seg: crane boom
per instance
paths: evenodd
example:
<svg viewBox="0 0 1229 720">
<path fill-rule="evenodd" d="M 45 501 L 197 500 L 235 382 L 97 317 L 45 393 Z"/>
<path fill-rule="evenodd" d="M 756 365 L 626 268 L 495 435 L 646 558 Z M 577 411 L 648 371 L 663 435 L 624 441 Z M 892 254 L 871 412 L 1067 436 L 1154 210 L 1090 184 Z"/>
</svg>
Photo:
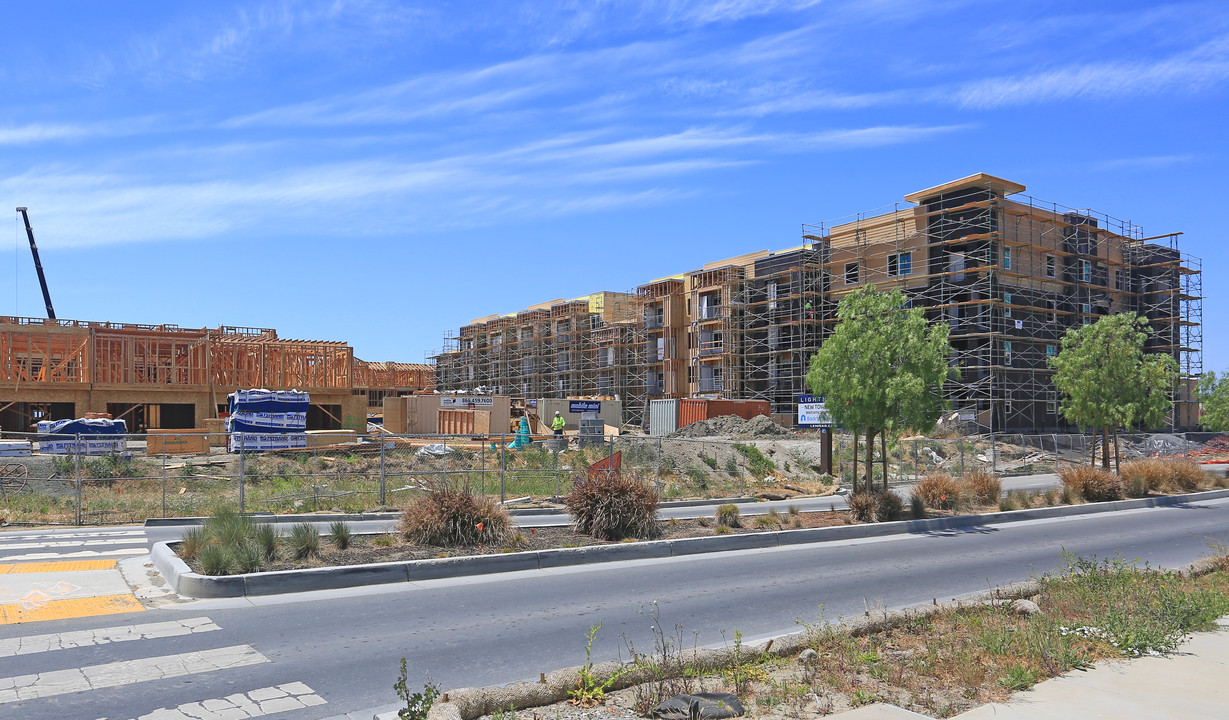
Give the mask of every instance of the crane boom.
<svg viewBox="0 0 1229 720">
<path fill-rule="evenodd" d="M 16 211 L 20 213 L 23 219 L 34 263 L 46 308 L 48 319 L 56 319 L 55 313 L 50 296 L 48 287 L 31 225 L 29 221 L 26 207 L 17 207 Z"/>
</svg>

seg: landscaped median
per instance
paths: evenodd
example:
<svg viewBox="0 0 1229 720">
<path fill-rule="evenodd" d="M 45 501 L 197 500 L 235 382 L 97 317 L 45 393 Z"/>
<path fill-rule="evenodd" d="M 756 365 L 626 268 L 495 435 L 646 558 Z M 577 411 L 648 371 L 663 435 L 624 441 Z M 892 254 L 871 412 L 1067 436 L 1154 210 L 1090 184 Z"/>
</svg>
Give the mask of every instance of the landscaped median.
<svg viewBox="0 0 1229 720">
<path fill-rule="evenodd" d="M 1171 506 L 1229 497 L 1229 488 L 1205 492 L 1105 502 L 904 521 L 776 531 L 622 543 L 494 554 L 264 572 L 217 576 L 196 574 L 165 542 L 155 544 L 152 561 L 178 594 L 198 598 L 257 596 L 542 569 L 615 561 L 665 558 L 719 552 L 767 548 L 903 534 L 920 534 L 1047 518 L 1075 516 L 1134 509 Z"/>
</svg>

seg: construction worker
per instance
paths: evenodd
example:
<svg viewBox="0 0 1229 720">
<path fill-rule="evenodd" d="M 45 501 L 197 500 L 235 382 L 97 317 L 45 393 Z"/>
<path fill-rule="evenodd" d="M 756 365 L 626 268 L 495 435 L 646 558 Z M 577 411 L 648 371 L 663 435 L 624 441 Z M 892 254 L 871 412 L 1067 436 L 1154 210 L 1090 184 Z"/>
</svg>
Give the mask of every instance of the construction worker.
<svg viewBox="0 0 1229 720">
<path fill-rule="evenodd" d="M 551 426 L 555 436 L 560 437 L 563 435 L 563 431 L 566 424 L 559 411 L 556 411 Z"/>
</svg>

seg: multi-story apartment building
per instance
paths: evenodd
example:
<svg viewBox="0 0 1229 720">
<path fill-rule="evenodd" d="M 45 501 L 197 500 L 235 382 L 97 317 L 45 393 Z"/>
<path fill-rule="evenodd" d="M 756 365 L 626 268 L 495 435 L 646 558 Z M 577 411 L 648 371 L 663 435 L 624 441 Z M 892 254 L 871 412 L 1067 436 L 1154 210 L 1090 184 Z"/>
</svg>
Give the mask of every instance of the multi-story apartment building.
<svg viewBox="0 0 1229 720">
<path fill-rule="evenodd" d="M 645 283 L 629 294 L 601 293 L 581 300 L 548 302 L 514 315 L 482 318 L 463 328 L 436 357 L 438 386 L 447 390 L 480 390 L 526 396 L 620 395 L 634 423 L 649 399 L 701 395 L 769 400 L 776 415 L 791 416 L 811 357 L 834 327 L 837 303 L 851 290 L 865 284 L 900 288 L 932 321 L 949 323 L 953 365 L 959 373 L 943 388 L 954 409 L 977 429 L 1000 431 L 1064 431 L 1048 361 L 1058 351 L 1063 332 L 1107 314 L 1136 311 L 1150 320 L 1149 350 L 1174 355 L 1185 379 L 1201 372 L 1201 261 L 1178 251 L 1175 234 L 1145 237 L 1138 226 L 1101 214 L 1044 203 L 1023 195 L 1024 186 L 982 173 L 908 195 L 902 203 L 834 223 L 804 226 L 803 246 L 779 252 L 762 251 L 707 264 L 697 270 Z M 1193 427 L 1197 416 L 1188 381 L 1176 388 L 1172 427 Z"/>
</svg>

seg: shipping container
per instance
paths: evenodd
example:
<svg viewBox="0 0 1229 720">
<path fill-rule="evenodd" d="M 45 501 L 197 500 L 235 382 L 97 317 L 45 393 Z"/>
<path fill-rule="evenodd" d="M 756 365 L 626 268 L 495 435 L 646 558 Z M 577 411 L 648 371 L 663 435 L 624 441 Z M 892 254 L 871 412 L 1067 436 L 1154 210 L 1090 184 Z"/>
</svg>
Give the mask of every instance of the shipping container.
<svg viewBox="0 0 1229 720">
<path fill-rule="evenodd" d="M 676 399 L 652 399 L 649 404 L 649 434 L 656 436 L 668 435 L 678 430 L 679 414 L 679 407 L 680 401 Z"/>
<path fill-rule="evenodd" d="M 747 420 L 760 415 L 770 416 L 771 410 L 769 401 L 759 400 L 700 399 L 694 398 L 679 400 L 678 423 L 680 428 L 693 423 L 712 418 L 728 415 L 734 415 Z"/>
</svg>

